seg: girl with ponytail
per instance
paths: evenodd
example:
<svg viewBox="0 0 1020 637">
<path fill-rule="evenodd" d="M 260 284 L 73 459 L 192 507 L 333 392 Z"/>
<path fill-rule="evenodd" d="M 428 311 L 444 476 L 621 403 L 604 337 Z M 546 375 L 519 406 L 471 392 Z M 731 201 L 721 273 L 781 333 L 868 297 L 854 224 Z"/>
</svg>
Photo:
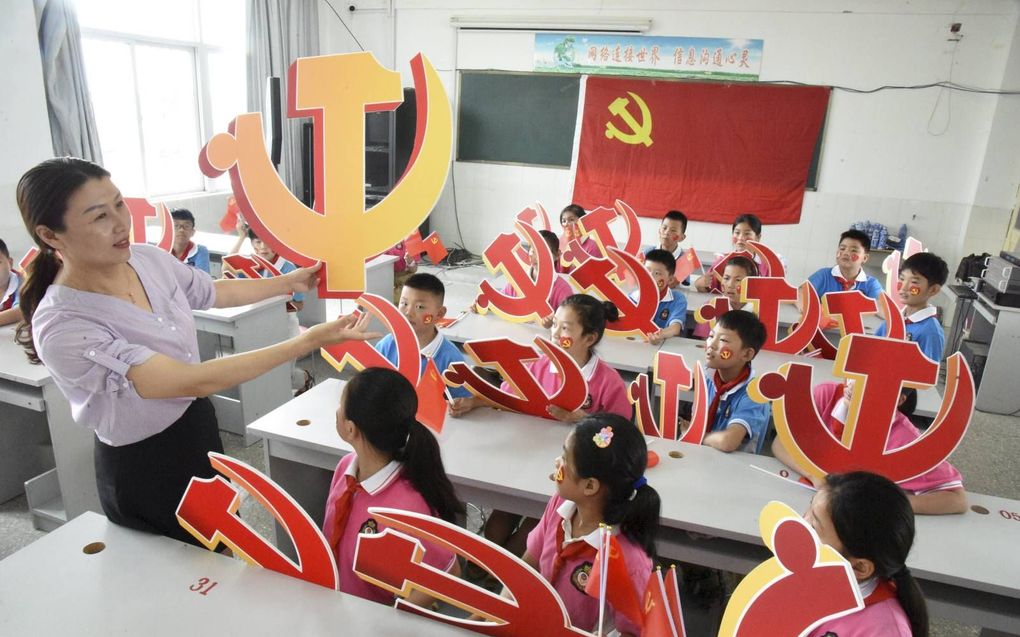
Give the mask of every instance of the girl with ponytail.
<svg viewBox="0 0 1020 637">
<path fill-rule="evenodd" d="M 551 329 L 551 340 L 576 361 L 588 385 L 588 396 L 581 408 L 570 413 L 554 405 L 548 408 L 549 417 L 566 422 L 578 422 L 590 413 L 601 412 L 613 413 L 629 419 L 632 415 L 632 407 L 627 397 L 626 386 L 619 373 L 598 356 L 594 348 L 602 339 L 607 323 L 618 320 L 619 314 L 615 304 L 583 294 L 574 294 L 563 300 L 554 314 Z M 543 354 L 529 366 L 529 371 L 550 396 L 558 390 L 562 382 L 550 359 Z M 454 400 L 449 410 L 452 415 L 459 416 L 484 403 L 474 396 Z M 514 392 L 509 383 L 504 382 L 501 388 L 508 392 Z"/>
<path fill-rule="evenodd" d="M 659 525 L 660 497 L 644 476 L 647 464 L 647 448 L 643 435 L 631 422 L 617 415 L 601 413 L 584 418 L 566 438 L 563 455 L 556 459 L 554 475 L 550 476 L 556 483 L 557 494 L 550 500 L 539 523 L 528 536 L 524 560 L 541 573 L 558 592 L 568 611 L 573 625 L 583 630 L 595 630 L 598 619 L 598 600 L 584 592 L 599 544 L 599 525 L 609 525 L 616 539 L 633 588 L 641 600 L 656 554 L 654 539 Z M 607 616 L 613 617 L 615 626 L 623 634 L 640 634 L 640 626 L 608 605 Z"/>
<path fill-rule="evenodd" d="M 414 387 L 397 371 L 381 368 L 367 368 L 353 377 L 344 387 L 336 417 L 337 433 L 355 450 L 340 460 L 334 475 L 327 500 L 323 529 L 340 566 L 340 590 L 389 605 L 393 603 L 393 594 L 357 578 L 352 569 L 358 534 L 381 532 L 385 527 L 372 518 L 367 509 L 374 506 L 387 507 L 431 515 L 452 523 L 464 510 L 445 472 L 438 443 L 430 431 L 415 419 L 418 403 Z M 427 543 L 424 562 L 436 568 L 459 574 L 456 557 L 450 550 Z M 416 590 L 408 600 L 424 607 L 433 600 Z"/>
<path fill-rule="evenodd" d="M 828 634 L 844 636 L 865 635 L 886 635 L 898 637 L 927 637 L 929 628 L 926 605 L 920 590 L 905 563 L 914 538 L 914 515 L 906 494 L 895 484 L 881 476 L 864 471 L 842 474 L 830 474 L 815 496 L 805 517 L 811 524 L 823 542 L 830 545 L 849 561 L 864 599 L 865 608 L 853 614 L 825 622 L 811 633 L 811 637 L 821 637 Z"/>
</svg>

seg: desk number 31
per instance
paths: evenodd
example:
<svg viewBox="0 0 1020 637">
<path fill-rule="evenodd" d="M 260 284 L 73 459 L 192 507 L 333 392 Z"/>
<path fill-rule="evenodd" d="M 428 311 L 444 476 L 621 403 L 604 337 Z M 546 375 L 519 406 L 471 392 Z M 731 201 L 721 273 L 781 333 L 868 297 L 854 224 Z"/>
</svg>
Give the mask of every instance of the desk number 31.
<svg viewBox="0 0 1020 637">
<path fill-rule="evenodd" d="M 203 577 L 199 579 L 197 583 L 189 587 L 189 591 L 197 592 L 205 597 L 219 582 L 212 581 L 208 578 Z"/>
</svg>

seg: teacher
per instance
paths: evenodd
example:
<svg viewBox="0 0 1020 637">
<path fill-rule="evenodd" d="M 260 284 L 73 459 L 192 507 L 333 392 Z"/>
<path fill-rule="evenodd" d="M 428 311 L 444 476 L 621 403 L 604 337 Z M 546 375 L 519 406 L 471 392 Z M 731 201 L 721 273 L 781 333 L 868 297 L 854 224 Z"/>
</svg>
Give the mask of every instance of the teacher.
<svg viewBox="0 0 1020 637">
<path fill-rule="evenodd" d="M 15 192 L 26 229 L 40 248 L 23 286 L 21 306 L 25 317 L 16 336 L 32 362 L 45 364 L 70 404 L 74 421 L 95 431 L 94 457 L 99 495 L 104 512 L 115 523 L 197 544 L 175 519 L 176 508 L 191 478 L 215 476 L 206 453 L 223 450 L 213 405 L 206 397 L 249 380 L 271 369 L 327 345 L 379 336 L 365 332 L 367 313 L 359 319 L 349 316 L 313 327 L 301 335 L 263 349 L 200 362 L 192 310 L 246 305 L 274 296 L 308 291 L 316 285 L 318 266 L 270 279 L 215 280 L 154 246 L 130 243 L 131 218 L 122 196 L 105 169 L 82 159 L 68 157 L 46 160 L 22 175 Z"/>
</svg>

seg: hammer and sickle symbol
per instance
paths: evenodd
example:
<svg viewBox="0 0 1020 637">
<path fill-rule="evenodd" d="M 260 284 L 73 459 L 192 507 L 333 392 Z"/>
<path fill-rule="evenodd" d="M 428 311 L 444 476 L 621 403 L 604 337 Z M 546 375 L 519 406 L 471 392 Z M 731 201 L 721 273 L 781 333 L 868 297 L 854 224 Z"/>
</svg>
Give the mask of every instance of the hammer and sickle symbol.
<svg viewBox="0 0 1020 637">
<path fill-rule="evenodd" d="M 642 143 L 647 147 L 653 144 L 651 137 L 652 120 L 650 111 L 641 97 L 634 93 L 628 91 L 628 95 L 637 105 L 640 110 L 641 118 L 640 124 L 628 109 L 630 102 L 626 97 L 618 97 L 609 105 L 608 109 L 613 115 L 622 119 L 631 132 L 627 134 L 619 130 L 611 121 L 606 123 L 606 137 L 610 139 L 615 138 L 627 144 L 635 144 Z"/>
</svg>

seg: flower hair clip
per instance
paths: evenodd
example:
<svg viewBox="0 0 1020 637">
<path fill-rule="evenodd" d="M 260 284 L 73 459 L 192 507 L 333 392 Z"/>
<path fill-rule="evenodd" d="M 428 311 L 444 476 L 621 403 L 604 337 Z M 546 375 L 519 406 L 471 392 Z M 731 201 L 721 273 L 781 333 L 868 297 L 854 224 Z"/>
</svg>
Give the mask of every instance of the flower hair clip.
<svg viewBox="0 0 1020 637">
<path fill-rule="evenodd" d="M 603 428 L 593 436 L 593 440 L 596 446 L 600 448 L 607 448 L 610 444 L 614 434 L 611 425 Z"/>
</svg>

